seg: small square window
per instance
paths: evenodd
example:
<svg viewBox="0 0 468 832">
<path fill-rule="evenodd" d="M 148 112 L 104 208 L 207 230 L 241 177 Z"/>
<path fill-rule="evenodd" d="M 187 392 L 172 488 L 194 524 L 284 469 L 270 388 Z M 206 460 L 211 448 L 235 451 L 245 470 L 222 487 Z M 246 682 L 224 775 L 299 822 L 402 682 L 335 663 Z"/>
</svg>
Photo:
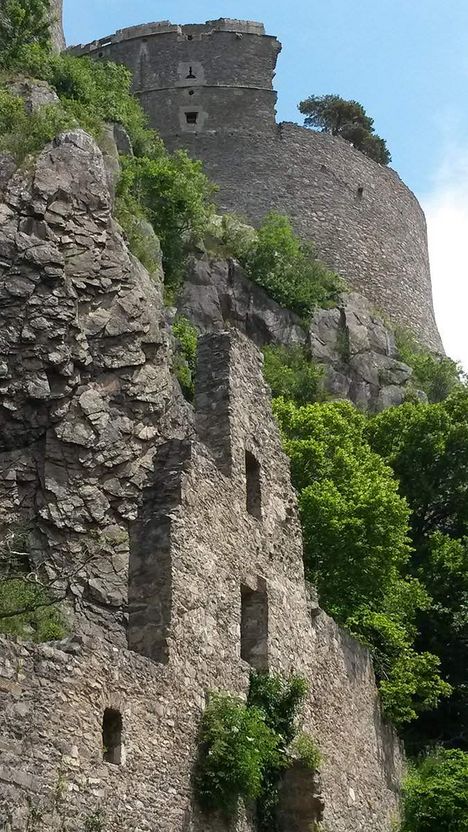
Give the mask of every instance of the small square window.
<svg viewBox="0 0 468 832">
<path fill-rule="evenodd" d="M 198 112 L 186 112 L 186 123 L 189 125 L 196 125 L 197 123 L 198 116 Z"/>
</svg>

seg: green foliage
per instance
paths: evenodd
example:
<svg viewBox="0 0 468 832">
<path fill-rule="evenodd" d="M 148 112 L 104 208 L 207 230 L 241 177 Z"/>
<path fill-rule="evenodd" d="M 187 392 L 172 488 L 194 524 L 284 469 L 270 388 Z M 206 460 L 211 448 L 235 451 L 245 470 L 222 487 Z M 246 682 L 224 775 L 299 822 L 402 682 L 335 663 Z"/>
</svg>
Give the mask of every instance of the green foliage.
<svg viewBox="0 0 468 832">
<path fill-rule="evenodd" d="M 431 609 L 421 610 L 418 616 L 417 650 L 433 652 L 441 657 L 441 672 L 454 689 L 451 699 L 441 702 L 434 711 L 423 716 L 407 736 L 410 745 L 417 750 L 430 742 L 453 743 L 467 749 L 465 725 L 468 717 L 466 655 L 466 635 L 468 624 L 468 389 L 460 385 L 444 401 L 431 405 L 410 403 L 385 411 L 372 419 L 367 427 L 367 436 L 371 445 L 392 468 L 399 482 L 400 493 L 406 498 L 411 509 L 410 532 L 413 550 L 407 571 L 420 580 L 433 600 Z"/>
<path fill-rule="evenodd" d="M 340 293 L 345 287 L 344 282 L 316 258 L 313 248 L 308 244 L 302 243 L 295 234 L 288 217 L 272 212 L 266 216 L 256 235 L 244 234 L 238 229 L 235 234 L 230 230 L 230 226 L 225 226 L 226 239 L 229 243 L 232 255 L 237 258 L 253 281 L 264 288 L 269 295 L 282 306 L 290 309 L 306 319 L 316 306 L 331 306 L 335 304 Z"/>
<path fill-rule="evenodd" d="M 264 715 L 266 725 L 273 731 L 278 740 L 278 756 L 270 760 L 264 771 L 262 787 L 257 800 L 257 824 L 258 832 L 277 832 L 276 813 L 279 796 L 279 784 L 282 772 L 290 763 L 289 747 L 295 738 L 297 732 L 296 719 L 298 711 L 307 693 L 308 687 L 306 682 L 302 677 L 294 676 L 287 680 L 277 674 L 251 673 L 248 705 L 260 710 Z"/>
<path fill-rule="evenodd" d="M 319 770 L 322 763 L 322 755 L 317 745 L 311 736 L 306 733 L 302 732 L 293 740 L 290 750 L 295 759 L 299 760 L 303 766 L 313 771 Z"/>
<path fill-rule="evenodd" d="M 460 750 L 448 750 L 438 749 L 435 753 L 431 754 L 411 768 L 404 784 L 403 797 L 403 806 L 404 814 L 401 832 L 468 832 L 468 754 Z"/>
<path fill-rule="evenodd" d="M 29 153 L 34 153 L 41 149 L 60 132 L 78 126 L 75 117 L 60 105 L 48 105 L 31 114 L 26 113 L 23 101 L 0 87 L 0 150 L 11 152 L 19 164 Z"/>
<path fill-rule="evenodd" d="M 320 401 L 325 398 L 323 379 L 324 372 L 323 368 L 313 363 L 306 350 L 300 346 L 290 347 L 270 345 L 263 348 L 264 364 L 263 370 L 265 379 L 271 388 L 273 397 L 283 397 L 299 405 Z"/>
<path fill-rule="evenodd" d="M 149 157 L 126 157 L 122 159 L 122 174 L 118 187 L 118 195 L 121 208 L 131 214 L 144 216 L 149 220 L 161 242 L 166 279 L 169 284 L 176 285 L 180 282 L 190 242 L 202 238 L 214 209 L 210 202 L 215 189 L 204 173 L 201 163 L 190 159 L 184 151 L 179 151 L 171 156 L 165 152 Z"/>
<path fill-rule="evenodd" d="M 370 447 L 367 437 L 367 418 L 346 401 L 298 407 L 279 398 L 273 405 L 283 433 L 285 448 L 290 457 L 293 482 L 298 490 L 303 531 L 306 575 L 316 585 L 324 607 L 369 648 L 373 655 L 384 707 L 388 716 L 400 725 L 414 719 L 450 693 L 450 687 L 439 677 L 439 659 L 425 650 L 416 649 L 417 617 L 430 606 L 429 596 L 417 579 L 408 575 L 408 563 L 411 551 L 408 536 L 410 513 L 407 502 L 398 492 L 398 484 L 389 465 Z"/>
<path fill-rule="evenodd" d="M 194 382 L 196 370 L 196 365 L 198 334 L 196 328 L 192 325 L 188 319 L 183 316 L 178 316 L 173 325 L 172 330 L 177 343 L 177 349 L 174 358 L 174 364 L 173 369 L 178 379 L 185 397 L 190 401 L 193 399 L 194 391 Z"/>
<path fill-rule="evenodd" d="M 105 820 L 106 818 L 104 810 L 99 808 L 90 814 L 85 818 L 84 827 L 84 832 L 103 832 L 105 825 Z"/>
<path fill-rule="evenodd" d="M 373 119 L 368 116 L 362 105 L 353 100 L 346 100 L 337 95 L 324 95 L 322 96 L 311 96 L 298 104 L 301 113 L 305 115 L 305 126 L 342 137 L 351 143 L 363 153 L 381 164 L 387 165 L 392 160 L 384 139 L 374 133 Z"/>
<path fill-rule="evenodd" d="M 321 598 L 328 610 L 343 622 L 363 604 L 375 609 L 382 604 L 389 586 L 409 556 L 407 530 L 409 515 L 407 504 L 398 494 L 397 484 L 390 470 L 369 446 L 364 437 L 366 418 L 349 403 L 339 402 L 310 405 L 300 408 L 279 399 L 275 404 L 275 412 L 284 434 L 286 451 L 290 455 L 293 484 L 298 488 L 304 536 L 306 575 L 317 587 Z"/>
<path fill-rule="evenodd" d="M 7 68 L 15 64 L 21 53 L 22 48 L 30 44 L 35 44 L 46 50 L 50 48 L 50 0 L 2 0 L 0 7 L 0 66 Z"/>
<path fill-rule="evenodd" d="M 264 713 L 257 708 L 245 705 L 241 700 L 225 695 L 213 694 L 204 713 L 200 733 L 200 753 L 196 781 L 198 799 L 204 810 L 219 809 L 229 816 L 236 810 L 240 797 L 247 801 L 257 798 L 261 791 L 264 771 L 272 763 L 276 764 L 278 757 L 278 739 L 273 730 L 267 726 Z"/>
<path fill-rule="evenodd" d="M 62 639 L 66 634 L 66 627 L 62 616 L 51 594 L 40 585 L 28 581 L 24 578 L 19 577 L 14 579 L 0 579 L 0 633 L 38 642 Z M 12 616 L 17 610 L 19 614 Z"/>
<path fill-rule="evenodd" d="M 462 373 L 460 365 L 448 357 L 435 354 L 418 343 L 417 339 L 408 331 L 400 328 L 395 331 L 396 341 L 401 359 L 413 369 L 413 387 L 424 391 L 427 395 L 430 403 L 442 402 L 451 392 L 462 384 Z"/>
<path fill-rule="evenodd" d="M 298 710 L 307 692 L 307 683 L 300 677 L 294 676 L 287 680 L 280 676 L 252 672 L 247 703 L 226 695 L 216 694 L 212 696 L 204 714 L 201 727 L 199 757 L 196 776 L 197 798 L 204 809 L 219 809 L 227 816 L 234 814 L 240 799 L 257 801 L 257 825 L 259 832 L 275 832 L 279 782 L 282 772 L 292 763 L 291 751 L 294 750 L 296 758 L 302 754 L 305 764 L 317 767 L 319 759 L 318 751 L 310 738 L 303 735 L 297 739 L 297 748 L 290 747 L 297 734 L 296 721 Z"/>
</svg>

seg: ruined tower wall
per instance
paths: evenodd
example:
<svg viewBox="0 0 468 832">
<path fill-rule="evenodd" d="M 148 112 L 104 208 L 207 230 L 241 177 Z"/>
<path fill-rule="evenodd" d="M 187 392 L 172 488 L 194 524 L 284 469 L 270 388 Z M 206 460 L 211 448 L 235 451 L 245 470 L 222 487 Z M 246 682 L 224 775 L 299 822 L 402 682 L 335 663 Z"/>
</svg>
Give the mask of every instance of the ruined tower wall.
<svg viewBox="0 0 468 832">
<path fill-rule="evenodd" d="M 401 757 L 395 736 L 382 718 L 369 654 L 347 636 L 309 599 L 304 582 L 301 539 L 295 495 L 289 480 L 289 468 L 272 415 L 269 395 L 261 375 L 261 354 L 244 336 L 223 333 L 203 338 L 199 353 L 199 382 L 195 401 L 197 437 L 161 446 L 130 541 L 130 626 L 140 655 L 95 639 L 55 646 L 28 646 L 0 640 L 0 707 L 2 804 L 8 823 L 5 832 L 23 832 L 30 807 L 46 805 L 60 780 L 62 793 L 60 809 L 71 832 L 82 830 L 84 819 L 100 805 L 105 806 L 107 831 L 157 829 L 166 832 L 219 832 L 224 828 L 216 816 L 201 816 L 194 803 L 191 778 L 196 757 L 198 728 L 208 690 L 221 690 L 246 695 L 251 668 L 303 675 L 311 685 L 302 717 L 303 728 L 315 739 L 323 754 L 321 785 L 324 823 L 336 832 L 390 832 L 397 809 Z M 123 717 L 121 765 L 103 761 L 101 726 L 105 707 L 119 710 Z M 257 461 L 258 505 L 250 503 L 246 459 Z M 254 828 L 247 817 L 240 817 L 236 832 L 251 832 Z M 245 622 L 245 598 L 262 601 L 247 608 L 256 613 Z M 169 555 L 161 569 L 161 550 Z M 309 773 L 309 791 L 315 786 Z"/>
<path fill-rule="evenodd" d="M 433 310 L 425 217 L 417 200 L 392 169 L 377 164 L 344 141 L 291 124 L 275 125 L 275 94 L 272 89 L 272 78 L 280 45 L 276 39 L 265 35 L 262 25 L 249 22 L 220 20 L 197 26 L 178 26 L 166 23 L 124 29 L 105 39 L 72 49 L 74 54 L 114 60 L 128 65 L 134 73 L 134 90 L 154 125 L 171 150 L 182 147 L 204 162 L 208 173 L 221 188 L 217 198 L 221 209 L 242 214 L 256 224 L 272 209 L 288 214 L 300 236 L 315 243 L 320 257 L 397 324 L 409 327 L 432 349 L 443 350 Z"/>
</svg>

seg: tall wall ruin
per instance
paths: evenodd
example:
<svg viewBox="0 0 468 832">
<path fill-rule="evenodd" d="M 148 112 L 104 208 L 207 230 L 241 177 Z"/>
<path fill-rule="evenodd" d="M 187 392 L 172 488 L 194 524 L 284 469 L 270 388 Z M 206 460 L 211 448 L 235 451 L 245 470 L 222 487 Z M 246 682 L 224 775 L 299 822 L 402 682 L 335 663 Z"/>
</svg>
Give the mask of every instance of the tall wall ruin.
<svg viewBox="0 0 468 832">
<path fill-rule="evenodd" d="M 217 199 L 221 210 L 238 212 L 257 225 L 270 209 L 288 214 L 302 238 L 313 240 L 321 257 L 391 320 L 412 329 L 422 341 L 435 350 L 442 350 L 433 310 L 425 217 L 417 200 L 392 169 L 377 164 L 343 140 L 287 123 L 275 124 L 276 95 L 271 84 L 280 47 L 276 38 L 266 35 L 262 23 L 223 19 L 198 25 L 177 26 L 164 21 L 120 30 L 111 36 L 71 50 L 74 54 L 123 63 L 133 71 L 134 89 L 151 121 L 170 149 L 182 147 L 204 162 L 207 172 L 220 187 Z"/>
</svg>

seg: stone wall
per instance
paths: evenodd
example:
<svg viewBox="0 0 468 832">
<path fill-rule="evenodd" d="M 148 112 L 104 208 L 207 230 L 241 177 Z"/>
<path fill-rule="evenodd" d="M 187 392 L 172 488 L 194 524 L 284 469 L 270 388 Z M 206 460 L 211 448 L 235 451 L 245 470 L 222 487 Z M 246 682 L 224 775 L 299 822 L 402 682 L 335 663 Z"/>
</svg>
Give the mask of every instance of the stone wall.
<svg viewBox="0 0 468 832">
<path fill-rule="evenodd" d="M 50 4 L 52 24 L 51 34 L 53 46 L 55 51 L 59 52 L 65 49 L 65 39 L 63 29 L 63 0 L 51 0 Z"/>
<path fill-rule="evenodd" d="M 71 49 L 74 54 L 111 59 L 128 65 L 134 74 L 134 88 L 154 127 L 159 130 L 170 149 L 183 147 L 205 164 L 208 174 L 220 187 L 217 199 L 221 210 L 239 212 L 256 225 L 270 209 L 288 214 L 301 237 L 314 242 L 321 258 L 396 323 L 411 328 L 422 341 L 437 351 L 443 350 L 433 311 L 425 218 L 416 198 L 392 169 L 377 164 L 343 140 L 290 124 L 275 125 L 275 94 L 272 89 L 272 78 L 280 45 L 276 39 L 265 35 L 262 25 L 221 20 L 198 26 L 174 26 L 167 23 L 128 28 L 100 41 Z"/>
<path fill-rule="evenodd" d="M 1 641 L 0 708 L 2 763 L 0 778 L 6 832 L 23 832 L 30 807 L 47 810 L 56 795 L 56 817 L 66 817 L 70 832 L 82 830 L 84 820 L 102 805 L 106 812 L 105 832 L 157 830 L 164 832 L 217 832 L 225 828 L 217 817 L 202 817 L 194 806 L 191 782 L 199 721 L 209 689 L 246 694 L 250 669 L 261 658 L 263 669 L 304 675 L 311 685 L 301 722 L 321 748 L 324 759 L 321 777 L 324 824 L 335 832 L 389 832 L 397 810 L 401 757 L 396 738 L 381 716 L 369 655 L 333 623 L 310 598 L 304 580 L 300 529 L 295 495 L 290 483 L 288 460 L 282 452 L 257 349 L 241 334 L 221 333 L 201 338 L 195 409 L 196 435 L 162 444 L 144 488 L 142 504 L 130 534 L 130 631 L 133 644 L 145 657 L 105 643 L 100 638 L 71 640 L 58 645 L 30 646 Z M 103 760 L 102 721 L 106 707 L 121 712 L 123 724 L 120 766 Z M 245 598 L 260 595 L 256 615 L 246 629 Z M 256 506 L 249 498 L 249 475 L 257 479 Z M 235 826 L 241 832 L 254 830 L 247 816 Z M 252 457 L 257 464 L 253 472 L 245 464 Z M 58 828 L 58 820 L 51 820 L 46 829 Z"/>
</svg>

